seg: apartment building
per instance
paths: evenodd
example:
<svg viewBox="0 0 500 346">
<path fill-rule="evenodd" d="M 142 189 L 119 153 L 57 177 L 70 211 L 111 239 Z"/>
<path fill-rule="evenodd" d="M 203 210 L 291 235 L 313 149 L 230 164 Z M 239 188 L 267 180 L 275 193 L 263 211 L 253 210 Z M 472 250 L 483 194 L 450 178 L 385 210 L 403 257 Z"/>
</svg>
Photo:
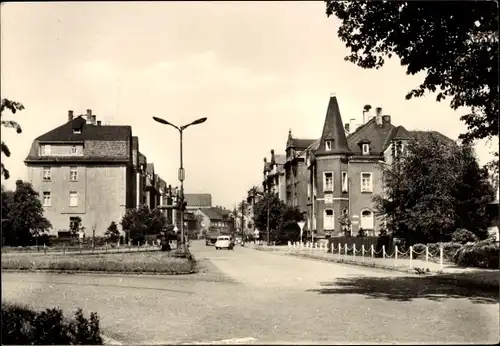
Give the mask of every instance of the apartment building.
<svg viewBox="0 0 500 346">
<path fill-rule="evenodd" d="M 68 117 L 65 123 L 38 137 L 33 141 L 30 151 L 24 162 L 28 170 L 28 178 L 35 190 L 40 193 L 45 215 L 53 225 L 52 234 L 67 233 L 70 224 L 76 217 L 80 217 L 88 237 L 95 230 L 95 236 L 103 236 L 110 223 L 114 220 L 120 227 L 120 221 L 128 208 L 135 208 L 141 204 L 147 203 L 147 197 L 145 193 L 147 166 L 146 157 L 139 152 L 139 139 L 133 136 L 131 126 L 103 125 L 89 108 L 86 114 L 75 117 L 72 110 L 68 111 Z"/>
</svg>

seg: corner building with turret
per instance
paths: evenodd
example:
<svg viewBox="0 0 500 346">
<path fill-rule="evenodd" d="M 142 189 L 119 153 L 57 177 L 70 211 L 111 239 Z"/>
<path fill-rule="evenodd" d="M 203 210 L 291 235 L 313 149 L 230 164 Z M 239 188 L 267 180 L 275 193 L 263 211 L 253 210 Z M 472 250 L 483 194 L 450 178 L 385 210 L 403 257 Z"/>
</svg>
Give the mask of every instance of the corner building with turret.
<svg viewBox="0 0 500 346">
<path fill-rule="evenodd" d="M 317 240 L 349 234 L 355 237 L 362 228 L 369 235 L 378 235 L 383 221 L 375 216 L 374 204 L 372 200 L 374 196 L 383 194 L 382 175 L 382 165 L 391 165 L 394 160 L 404 155 L 408 142 L 431 134 L 451 143 L 455 141 L 435 131 L 408 131 L 402 126 L 394 126 L 389 115 L 382 115 L 382 108 L 377 107 L 374 115 L 367 114 L 370 109 L 365 109 L 362 116 L 368 119 L 351 132 L 350 124 L 343 124 L 336 96 L 331 96 L 329 102 L 320 138 L 314 141 L 304 140 L 308 145 L 305 150 L 294 144 L 290 132 L 287 144 L 287 160 L 285 167 L 287 174 L 287 204 L 298 206 L 304 202 L 307 215 L 306 234 L 313 234 Z M 350 216 L 351 226 L 347 231 L 341 228 L 339 218 L 344 213 Z M 304 174 L 298 174 L 302 167 Z"/>
</svg>

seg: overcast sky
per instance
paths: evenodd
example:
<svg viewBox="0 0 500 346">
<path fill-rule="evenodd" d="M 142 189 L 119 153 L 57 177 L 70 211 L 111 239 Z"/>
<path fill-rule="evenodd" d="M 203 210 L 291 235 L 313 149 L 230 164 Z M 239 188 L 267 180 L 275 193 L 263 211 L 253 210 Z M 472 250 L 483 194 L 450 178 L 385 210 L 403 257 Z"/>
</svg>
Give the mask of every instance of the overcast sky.
<svg viewBox="0 0 500 346">
<path fill-rule="evenodd" d="M 324 2 L 257 2 L 55 3 L 3 3 L 1 13 L 1 96 L 22 102 L 27 108 L 14 116 L 4 115 L 21 123 L 24 132 L 19 135 L 12 130 L 2 128 L 2 139 L 8 143 L 12 153 L 10 158 L 2 157 L 12 176 L 3 184 L 12 189 L 16 179 L 27 179 L 27 171 L 23 162 L 34 138 L 66 122 L 69 108 L 79 115 L 89 108 L 105 123 L 131 125 L 140 142 L 140 150 L 169 184 L 176 185 L 179 156 L 178 133 L 172 128 L 156 124 L 151 117 L 156 115 L 180 125 L 201 117 L 208 117 L 207 123 L 187 129 L 184 136 L 185 192 L 211 193 L 214 204 L 231 207 L 243 198 L 249 188 L 262 182 L 263 156 L 270 156 L 270 149 L 283 154 L 290 127 L 294 136 L 305 138 L 319 138 L 330 94 L 336 93 L 344 122 L 356 117 L 360 122 L 363 105 L 381 106 L 396 125 L 403 125 L 409 130 L 437 130 L 455 140 L 465 128 L 458 117 L 468 110 L 451 111 L 447 101 L 437 104 L 433 95 L 412 101 L 405 101 L 405 94 L 422 80 L 422 75 L 407 76 L 397 60 L 391 61 L 381 70 L 364 70 L 342 60 L 348 51 L 336 35 L 338 21 L 325 15 Z M 483 141 L 476 149 L 481 163 L 488 161 L 490 150 Z"/>
</svg>

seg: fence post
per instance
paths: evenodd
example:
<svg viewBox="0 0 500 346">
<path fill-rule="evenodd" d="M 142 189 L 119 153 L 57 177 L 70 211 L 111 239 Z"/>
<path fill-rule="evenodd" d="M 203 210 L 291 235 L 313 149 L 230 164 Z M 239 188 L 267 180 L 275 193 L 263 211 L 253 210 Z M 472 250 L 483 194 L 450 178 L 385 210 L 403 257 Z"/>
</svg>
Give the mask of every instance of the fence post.
<svg viewBox="0 0 500 346">
<path fill-rule="evenodd" d="M 410 269 L 412 269 L 412 264 L 413 256 L 412 251 L 413 253 L 413 246 L 410 246 L 409 249 L 410 254 L 409 252 L 410 257 L 409 260 L 410 261 L 409 264 Z"/>
<path fill-rule="evenodd" d="M 364 244 L 362 244 L 362 250 L 361 248 L 362 254 L 362 261 L 364 261 L 364 255 L 365 249 L 364 248 Z"/>
<path fill-rule="evenodd" d="M 371 245 L 371 256 L 372 260 L 374 256 L 374 247 L 372 243 Z"/>
<path fill-rule="evenodd" d="M 395 254 L 395 267 L 397 267 L 397 263 L 398 249 L 397 245 L 396 244 L 394 252 Z"/>
<path fill-rule="evenodd" d="M 334 245 L 332 242 L 331 247 L 331 252 L 333 256 L 334 253 Z"/>
<path fill-rule="evenodd" d="M 428 246 L 426 246 L 426 247 L 426 263 L 428 260 L 429 255 Z"/>
<path fill-rule="evenodd" d="M 338 244 L 339 248 L 339 261 L 341 258 L 341 252 L 342 248 L 341 243 Z"/>
<path fill-rule="evenodd" d="M 348 247 L 346 243 L 345 242 L 344 248 L 345 252 L 344 253 L 344 258 L 347 259 L 347 257 Z"/>
<path fill-rule="evenodd" d="M 327 253 L 328 251 L 328 245 L 326 244 L 324 244 L 324 252 Z"/>
<path fill-rule="evenodd" d="M 442 272 L 443 268 L 443 248 L 441 244 L 440 249 L 440 269 Z"/>
<path fill-rule="evenodd" d="M 356 248 L 355 242 L 353 245 L 353 254 L 352 258 L 353 256 L 353 262 L 355 260 Z"/>
<path fill-rule="evenodd" d="M 383 259 L 385 259 L 386 254 L 385 249 L 385 245 L 382 245 L 382 249 Z"/>
</svg>

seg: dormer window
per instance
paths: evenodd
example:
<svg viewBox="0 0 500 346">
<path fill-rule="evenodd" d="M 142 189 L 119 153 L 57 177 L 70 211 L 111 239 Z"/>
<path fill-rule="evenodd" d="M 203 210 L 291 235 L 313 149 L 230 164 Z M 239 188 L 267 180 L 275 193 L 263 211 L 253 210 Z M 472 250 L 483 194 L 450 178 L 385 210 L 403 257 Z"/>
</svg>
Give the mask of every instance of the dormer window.
<svg viewBox="0 0 500 346">
<path fill-rule="evenodd" d="M 81 134 L 82 132 L 81 133 L 81 128 L 74 128 L 73 131 L 74 134 Z"/>
<path fill-rule="evenodd" d="M 330 140 L 326 140 L 325 143 L 325 148 L 327 151 L 331 151 L 332 149 L 332 142 Z"/>
<path fill-rule="evenodd" d="M 369 144 L 365 144 L 367 143 L 363 144 L 362 145 L 362 154 L 364 155 L 368 155 L 370 151 L 369 148 Z"/>
</svg>

